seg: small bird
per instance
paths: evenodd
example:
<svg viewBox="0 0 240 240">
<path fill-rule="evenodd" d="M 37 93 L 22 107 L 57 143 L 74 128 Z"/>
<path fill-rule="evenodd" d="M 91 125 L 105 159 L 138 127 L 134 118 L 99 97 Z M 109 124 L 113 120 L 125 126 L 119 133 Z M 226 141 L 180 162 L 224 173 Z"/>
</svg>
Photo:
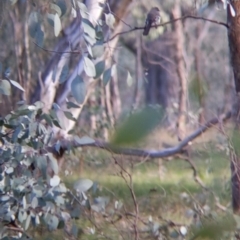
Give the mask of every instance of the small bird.
<svg viewBox="0 0 240 240">
<path fill-rule="evenodd" d="M 144 29 L 143 34 L 144 35 L 148 35 L 148 34 L 150 30 L 151 26 L 155 25 L 156 29 L 157 27 L 157 26 L 160 22 L 161 18 L 160 13 L 160 11 L 158 7 L 153 7 L 148 14 L 146 20 Z"/>
</svg>

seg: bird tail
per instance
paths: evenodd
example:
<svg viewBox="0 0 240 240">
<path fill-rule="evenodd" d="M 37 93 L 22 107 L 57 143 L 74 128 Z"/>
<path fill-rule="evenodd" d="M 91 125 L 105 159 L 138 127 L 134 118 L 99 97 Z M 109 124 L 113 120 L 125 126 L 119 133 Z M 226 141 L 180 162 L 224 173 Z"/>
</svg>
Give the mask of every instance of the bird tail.
<svg viewBox="0 0 240 240">
<path fill-rule="evenodd" d="M 148 35 L 151 27 L 151 24 L 146 24 L 143 32 L 143 35 L 146 35 L 144 36 Z"/>
</svg>

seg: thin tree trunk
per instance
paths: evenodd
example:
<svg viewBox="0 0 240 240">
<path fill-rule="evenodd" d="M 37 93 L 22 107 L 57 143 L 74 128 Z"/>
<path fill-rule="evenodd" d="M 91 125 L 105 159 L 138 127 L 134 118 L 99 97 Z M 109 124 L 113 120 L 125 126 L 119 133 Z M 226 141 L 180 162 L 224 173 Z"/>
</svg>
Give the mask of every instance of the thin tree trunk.
<svg viewBox="0 0 240 240">
<path fill-rule="evenodd" d="M 204 123 L 205 119 L 205 98 L 203 88 L 203 81 L 201 72 L 200 67 L 201 55 L 201 51 L 199 51 L 200 45 L 198 40 L 200 35 L 201 29 L 201 22 L 197 22 L 196 31 L 196 43 L 194 51 L 194 60 L 196 75 L 197 86 L 198 94 L 198 98 L 200 110 L 198 118 L 198 122 L 200 126 Z"/>
<path fill-rule="evenodd" d="M 231 152 L 230 159 L 231 157 L 231 172 L 232 198 L 232 205 L 234 213 L 240 215 L 240 160 L 238 155 L 234 149 Z M 239 129 L 238 130 L 239 132 Z"/>
<path fill-rule="evenodd" d="M 21 86 L 24 86 L 24 81 L 23 54 L 23 47 L 22 42 L 23 36 L 22 31 L 23 33 L 22 24 L 20 18 L 21 13 L 20 13 L 18 8 L 16 8 L 15 11 L 10 11 L 9 14 L 12 21 L 13 30 L 14 38 L 14 42 L 16 60 L 17 70 L 17 80 Z M 14 93 L 12 104 L 14 104 L 14 100 L 18 99 L 19 95 L 19 92 L 15 92 L 15 95 Z"/>
<path fill-rule="evenodd" d="M 24 94 L 24 98 L 28 104 L 29 100 L 29 95 L 31 91 L 32 66 L 30 54 L 29 34 L 28 31 L 28 24 L 26 20 L 24 22 L 24 31 L 23 29 L 24 37 L 24 44 L 26 60 L 26 65 L 25 78 L 24 85 L 25 93 L 22 94 Z M 26 3 L 26 10 L 28 13 L 30 9 L 29 4 L 30 4 L 27 0 Z"/>
<path fill-rule="evenodd" d="M 103 109 L 107 112 L 101 114 L 103 114 L 103 118 L 107 119 L 110 123 L 111 126 L 114 126 L 115 121 L 113 120 L 120 114 L 121 108 L 120 94 L 118 88 L 118 84 L 116 76 L 111 77 L 113 78 L 111 82 L 107 84 L 104 89 L 105 94 L 105 98 L 104 105 L 102 105 Z M 114 36 L 116 33 L 121 32 L 123 24 L 122 23 L 121 19 L 124 19 L 125 14 L 126 15 L 130 5 L 132 2 L 132 0 L 124 0 L 121 5 L 118 5 L 117 11 L 114 11 L 114 15 L 116 16 L 116 26 L 110 36 Z M 114 49 L 116 49 L 117 44 L 119 40 L 119 35 L 112 40 L 106 44 L 106 48 L 104 58 L 106 59 L 105 63 L 106 69 L 110 67 L 114 61 L 113 59 L 115 58 L 114 53 Z M 104 133 L 105 139 L 108 139 L 108 129 L 104 128 Z M 117 7 L 116 6 L 117 2 L 114 2 L 113 6 Z M 109 11 L 113 11 L 113 8 L 109 9 Z M 114 108 L 117 107 L 117 109 Z M 116 109 L 116 114 L 115 112 Z"/>
<path fill-rule="evenodd" d="M 114 111 L 113 115 L 114 113 L 114 120 L 118 119 L 121 113 L 122 109 L 122 105 L 121 101 L 119 88 L 118 83 L 118 77 L 116 73 L 114 77 L 113 75 L 112 84 L 110 85 L 111 89 L 112 97 L 112 102 Z"/>
<path fill-rule="evenodd" d="M 137 108 L 140 102 L 140 96 L 141 94 L 140 89 L 140 85 L 142 81 L 143 77 L 143 75 L 142 68 L 143 70 L 142 63 L 142 46 L 141 37 L 142 33 L 141 32 L 137 32 L 136 35 L 136 43 L 137 47 L 136 52 L 136 80 L 134 92 L 132 108 L 133 110 Z"/>
<path fill-rule="evenodd" d="M 185 65 L 182 53 L 183 53 L 184 41 L 184 32 L 183 25 L 181 21 L 176 21 L 174 25 L 176 34 L 175 40 L 176 42 L 176 54 L 177 72 L 180 84 L 179 101 L 179 113 L 177 125 L 178 127 L 178 136 L 179 140 L 183 139 L 186 133 L 186 125 L 187 103 L 187 82 Z M 181 16 L 181 11 L 179 1 L 177 1 L 173 10 L 173 14 L 174 18 L 180 18 Z"/>
</svg>

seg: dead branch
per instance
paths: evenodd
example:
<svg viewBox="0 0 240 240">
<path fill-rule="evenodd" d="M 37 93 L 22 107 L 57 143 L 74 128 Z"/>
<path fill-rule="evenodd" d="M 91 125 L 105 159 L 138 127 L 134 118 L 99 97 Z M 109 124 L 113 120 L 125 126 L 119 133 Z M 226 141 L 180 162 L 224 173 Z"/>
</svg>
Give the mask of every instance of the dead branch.
<svg viewBox="0 0 240 240">
<path fill-rule="evenodd" d="M 202 134 L 215 125 L 223 122 L 231 118 L 232 114 L 230 110 L 229 112 L 223 114 L 210 120 L 196 130 L 191 134 L 183 139 L 179 144 L 173 147 L 170 147 L 163 150 L 148 150 L 128 148 L 117 146 L 107 142 L 98 140 L 95 140 L 91 143 L 80 143 L 75 141 L 74 139 L 70 140 L 65 139 L 61 141 L 61 152 L 67 151 L 70 147 L 75 148 L 87 146 L 91 147 L 95 147 L 99 148 L 104 149 L 112 153 L 125 155 L 142 157 L 155 158 L 162 158 L 172 156 L 176 154 L 181 153 L 187 145 L 188 145 L 195 139 Z M 54 153 L 52 154 L 58 155 L 55 145 L 48 147 L 48 151 Z"/>
</svg>

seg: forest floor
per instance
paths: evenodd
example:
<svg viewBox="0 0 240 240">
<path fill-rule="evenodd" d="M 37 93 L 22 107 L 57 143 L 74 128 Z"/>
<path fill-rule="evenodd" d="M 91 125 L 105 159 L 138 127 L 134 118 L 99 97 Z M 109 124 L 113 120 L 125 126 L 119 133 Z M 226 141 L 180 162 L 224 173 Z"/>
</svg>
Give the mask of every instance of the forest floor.
<svg viewBox="0 0 240 240">
<path fill-rule="evenodd" d="M 79 239 L 105 239 L 107 235 L 111 239 L 134 239 L 132 229 L 137 210 L 139 231 L 146 231 L 146 223 L 151 222 L 160 226 L 165 226 L 178 231 L 180 226 L 188 226 L 199 221 L 204 217 L 214 216 L 218 217 L 222 216 L 231 211 L 231 198 L 230 167 L 229 158 L 227 155 L 227 147 L 219 139 L 212 141 L 211 137 L 206 137 L 205 141 L 199 140 L 191 147 L 190 156 L 191 162 L 194 164 L 199 182 L 195 181 L 193 171 L 188 161 L 180 159 L 182 157 L 145 161 L 137 158 L 124 156 L 112 156 L 104 151 L 90 148 L 83 149 L 76 154 L 82 157 L 76 157 L 74 162 L 71 157 L 66 161 L 64 169 L 73 173 L 68 175 L 63 174 L 63 180 L 68 187 L 72 188 L 75 181 L 81 178 L 91 179 L 95 184 L 94 189 L 90 189 L 87 193 L 91 204 L 94 204 L 96 198 L 100 197 L 107 199 L 103 209 L 105 210 L 100 213 L 89 210 L 89 214 L 83 214 L 83 218 L 75 222 L 83 231 Z M 63 239 L 62 235 L 53 234 L 50 239 Z M 116 202 L 121 203 L 122 207 L 116 210 Z M 129 176 L 131 176 L 132 184 L 129 189 L 128 183 L 131 185 Z M 51 235 L 47 234 L 46 238 L 41 239 L 47 239 Z"/>
</svg>

